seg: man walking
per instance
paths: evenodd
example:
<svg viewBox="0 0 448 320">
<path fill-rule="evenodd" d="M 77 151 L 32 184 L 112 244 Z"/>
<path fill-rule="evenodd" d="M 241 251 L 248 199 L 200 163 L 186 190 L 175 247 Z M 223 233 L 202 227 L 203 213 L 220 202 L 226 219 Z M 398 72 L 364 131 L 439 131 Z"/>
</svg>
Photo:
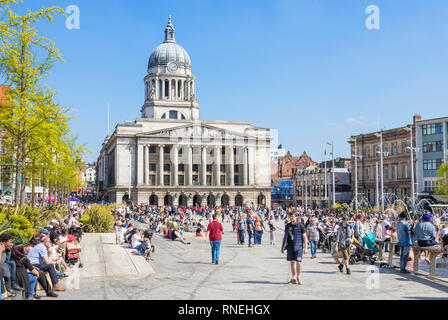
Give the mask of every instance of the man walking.
<svg viewBox="0 0 448 320">
<path fill-rule="evenodd" d="M 342 224 L 339 228 L 337 232 L 336 241 L 335 252 L 337 253 L 339 249 L 342 252 L 343 258 L 342 264 L 339 264 L 339 268 L 340 272 L 343 272 L 343 267 L 346 266 L 346 274 L 349 275 L 351 274 L 349 266 L 350 248 L 354 234 L 353 230 L 348 223 L 349 219 L 346 215 L 342 219 Z"/>
<path fill-rule="evenodd" d="M 310 221 L 307 227 L 307 234 L 309 241 L 310 239 L 311 255 L 311 259 L 315 259 L 319 240 L 319 231 L 316 220 L 314 216 L 313 216 L 309 219 Z"/>
<path fill-rule="evenodd" d="M 213 217 L 213 221 L 208 225 L 206 236 L 206 240 L 208 238 L 210 242 L 212 253 L 212 264 L 216 264 L 217 265 L 219 260 L 220 248 L 222 239 L 222 235 L 224 234 L 223 226 L 222 225 L 218 220 L 218 215 L 214 213 Z"/>
<path fill-rule="evenodd" d="M 406 265 L 408 262 L 409 254 L 412 243 L 411 238 L 411 229 L 406 219 L 407 215 L 404 211 L 400 215 L 400 220 L 398 224 L 397 223 L 398 244 L 401 249 L 400 254 L 400 271 L 403 273 L 411 273 L 406 269 Z"/>
<path fill-rule="evenodd" d="M 282 243 L 281 253 L 283 254 L 286 249 L 287 251 L 287 261 L 289 261 L 291 266 L 292 278 L 289 283 L 302 285 L 300 277 L 302 257 L 304 252 L 306 254 L 308 250 L 308 244 L 305 227 L 302 223 L 297 220 L 296 212 L 291 212 L 289 215 L 290 222 L 285 226 L 285 232 Z"/>
</svg>

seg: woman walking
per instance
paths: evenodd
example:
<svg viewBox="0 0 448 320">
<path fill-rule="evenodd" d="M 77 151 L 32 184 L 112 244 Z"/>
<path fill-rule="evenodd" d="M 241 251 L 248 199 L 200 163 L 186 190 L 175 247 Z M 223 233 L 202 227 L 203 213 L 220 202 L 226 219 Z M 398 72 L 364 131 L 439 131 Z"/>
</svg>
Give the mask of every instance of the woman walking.
<svg viewBox="0 0 448 320">
<path fill-rule="evenodd" d="M 275 233 L 276 229 L 274 225 L 274 216 L 271 216 L 270 219 L 269 223 L 270 239 L 270 243 L 271 245 L 275 245 L 275 242 L 276 238 Z"/>
</svg>

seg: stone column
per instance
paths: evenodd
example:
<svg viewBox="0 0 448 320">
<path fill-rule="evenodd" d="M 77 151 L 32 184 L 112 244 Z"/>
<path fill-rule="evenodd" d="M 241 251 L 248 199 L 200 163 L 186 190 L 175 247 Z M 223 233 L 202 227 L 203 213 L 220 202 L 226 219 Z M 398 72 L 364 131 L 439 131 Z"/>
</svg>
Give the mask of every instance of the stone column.
<svg viewBox="0 0 448 320">
<path fill-rule="evenodd" d="M 247 147 L 243 147 L 242 149 L 243 153 L 243 185 L 247 185 L 248 168 L 247 153 Z"/>
<path fill-rule="evenodd" d="M 174 145 L 173 148 L 173 158 L 172 156 L 173 162 L 173 185 L 176 186 L 178 185 L 178 145 Z"/>
<path fill-rule="evenodd" d="M 206 154 L 207 148 L 206 146 L 202 146 L 201 165 L 201 185 L 205 186 L 206 184 L 206 169 L 207 161 Z"/>
<path fill-rule="evenodd" d="M 248 163 L 249 169 L 248 167 L 249 178 L 248 176 L 249 181 L 249 185 L 254 185 L 255 183 L 255 159 L 254 154 L 255 156 L 255 151 L 253 147 L 249 147 L 248 150 Z"/>
<path fill-rule="evenodd" d="M 163 149 L 164 145 L 159 145 L 159 185 L 161 186 L 163 185 L 163 181 L 164 165 L 164 151 Z"/>
<path fill-rule="evenodd" d="M 162 100 L 165 100 L 165 79 L 162 78 L 161 80 L 162 82 L 162 89 L 161 87 L 162 91 Z"/>
<path fill-rule="evenodd" d="M 221 157 L 221 147 L 219 146 L 217 147 L 215 147 L 215 183 L 216 186 L 220 186 L 220 179 L 221 173 L 220 175 Z"/>
<path fill-rule="evenodd" d="M 234 186 L 234 148 L 233 146 L 228 148 L 229 154 L 229 184 L 230 186 Z"/>
<path fill-rule="evenodd" d="M 136 148 L 137 156 L 137 162 L 136 171 L 137 179 L 136 184 L 138 185 L 142 185 L 144 182 L 144 146 L 140 144 L 137 144 Z"/>
<path fill-rule="evenodd" d="M 143 145 L 142 149 L 143 151 L 143 157 L 142 167 L 143 165 L 142 172 L 142 183 L 145 184 L 146 184 L 147 178 L 147 169 L 148 171 L 147 164 L 147 159 L 146 155 L 147 149 L 146 145 Z"/>
<path fill-rule="evenodd" d="M 190 187 L 193 183 L 192 176 L 193 170 L 192 147 L 193 146 L 190 145 L 186 146 L 187 150 L 187 162 L 188 160 L 187 167 L 187 185 L 190 185 Z"/>
</svg>

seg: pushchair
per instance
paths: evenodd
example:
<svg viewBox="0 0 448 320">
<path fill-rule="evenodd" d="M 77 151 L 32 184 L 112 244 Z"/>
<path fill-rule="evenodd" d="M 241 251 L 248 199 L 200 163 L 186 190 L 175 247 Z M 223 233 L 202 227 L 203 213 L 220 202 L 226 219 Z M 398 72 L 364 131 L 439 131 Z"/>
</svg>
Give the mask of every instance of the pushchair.
<svg viewBox="0 0 448 320">
<path fill-rule="evenodd" d="M 380 267 L 384 267 L 387 266 L 387 261 L 382 260 L 382 254 L 380 245 L 375 242 L 375 234 L 372 232 L 363 237 L 362 241 L 367 247 L 367 248 L 373 251 L 375 257 L 375 261 L 370 263 L 374 264 L 376 262 L 380 263 Z"/>
<path fill-rule="evenodd" d="M 369 261 L 372 266 L 374 264 L 377 258 L 376 255 L 377 251 L 374 250 L 376 249 L 366 248 L 359 242 L 357 238 L 353 238 L 353 245 L 354 247 L 351 254 L 349 261 L 350 264 L 355 264 L 361 261 L 365 262 Z M 363 240 L 364 242 L 364 237 Z"/>
<path fill-rule="evenodd" d="M 331 246 L 334 241 L 335 241 L 336 237 L 336 233 L 334 232 L 327 232 L 329 233 L 324 233 L 322 234 L 322 238 L 321 249 L 323 253 L 330 252 L 331 252 Z M 321 241 L 321 237 L 320 239 L 319 243 Z"/>
<path fill-rule="evenodd" d="M 80 258 L 81 246 L 77 240 L 71 235 L 69 235 L 67 239 L 67 243 L 66 248 L 67 250 L 65 259 L 67 264 L 72 265 L 72 266 L 79 262 L 79 263 L 78 267 L 82 269 L 83 265 Z"/>
</svg>

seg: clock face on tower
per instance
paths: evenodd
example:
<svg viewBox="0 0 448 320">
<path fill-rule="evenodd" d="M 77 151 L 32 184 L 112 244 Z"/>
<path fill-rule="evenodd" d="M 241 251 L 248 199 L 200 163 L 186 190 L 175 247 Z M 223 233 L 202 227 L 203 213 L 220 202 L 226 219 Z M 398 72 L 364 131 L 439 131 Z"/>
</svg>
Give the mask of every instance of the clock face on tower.
<svg viewBox="0 0 448 320">
<path fill-rule="evenodd" d="M 167 69 L 169 72 L 173 72 L 177 71 L 178 67 L 178 65 L 174 62 L 170 62 L 167 66 Z"/>
</svg>

